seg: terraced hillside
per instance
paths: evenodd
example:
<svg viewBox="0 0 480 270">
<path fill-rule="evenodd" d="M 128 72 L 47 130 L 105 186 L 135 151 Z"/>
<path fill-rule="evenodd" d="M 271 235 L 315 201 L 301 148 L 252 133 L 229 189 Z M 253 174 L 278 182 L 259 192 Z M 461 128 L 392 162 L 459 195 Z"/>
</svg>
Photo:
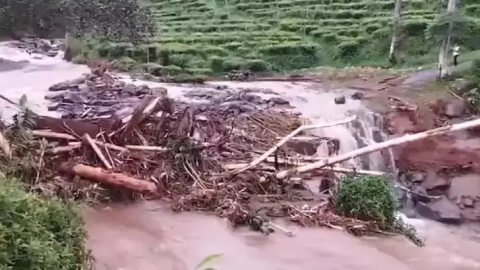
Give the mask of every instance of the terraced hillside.
<svg viewBox="0 0 480 270">
<path fill-rule="evenodd" d="M 133 46 L 126 44 L 117 44 L 104 47 L 101 51 L 102 56 L 116 58 L 123 56 L 122 61 L 129 67 L 139 63 L 150 63 L 143 66 L 154 74 L 173 75 L 180 73 L 205 74 L 219 73 L 240 68 L 247 68 L 253 71 L 281 71 L 325 65 L 366 64 L 385 63 L 390 41 L 393 16 L 394 0 L 151 0 L 150 7 L 158 21 L 159 33 L 150 43 L 139 46 Z M 425 30 L 438 14 L 444 12 L 438 0 L 404 0 L 403 17 L 403 37 L 399 49 L 399 58 L 412 64 L 433 61 L 438 50 L 432 42 L 427 42 L 425 38 Z M 480 4 L 475 0 L 463 0 L 465 13 L 480 18 Z"/>
</svg>

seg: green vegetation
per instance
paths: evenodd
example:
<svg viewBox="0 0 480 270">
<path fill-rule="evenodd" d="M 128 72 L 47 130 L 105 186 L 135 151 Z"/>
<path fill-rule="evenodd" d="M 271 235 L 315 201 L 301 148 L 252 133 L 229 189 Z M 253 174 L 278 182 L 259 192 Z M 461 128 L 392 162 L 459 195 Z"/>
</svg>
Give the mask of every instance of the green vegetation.
<svg viewBox="0 0 480 270">
<path fill-rule="evenodd" d="M 397 204 L 393 189 L 387 178 L 375 176 L 349 176 L 342 179 L 340 191 L 335 196 L 337 213 L 344 216 L 354 218 L 361 220 L 374 222 L 376 226 L 380 230 L 404 234 L 413 242 L 418 245 L 423 245 L 423 241 L 418 238 L 413 227 L 403 223 L 395 214 L 397 208 Z"/>
<path fill-rule="evenodd" d="M 221 73 L 240 68 L 247 68 L 257 72 L 268 71 L 281 72 L 317 66 L 371 65 L 380 66 L 387 64 L 388 52 L 390 44 L 394 1 L 351 0 L 174 0 L 153 0 L 147 3 L 157 22 L 159 33 L 141 46 L 106 42 L 92 46 L 100 51 L 100 56 L 115 59 L 128 56 L 128 67 L 133 68 L 146 62 L 154 63 L 159 66 L 153 72 L 160 74 L 158 68 L 176 66 L 175 73 L 183 73 L 208 75 Z M 405 0 L 402 16 L 402 33 L 397 52 L 398 66 L 413 66 L 436 62 L 439 49 L 434 31 L 425 31 L 432 25 L 443 26 L 444 19 L 441 15 L 446 7 L 441 7 L 441 1 L 433 0 Z M 476 1 L 464 0 L 462 12 L 469 38 L 458 38 L 463 50 L 472 50 L 480 41 L 480 15 Z M 444 29 L 441 27 L 430 27 L 430 29 Z"/>
<path fill-rule="evenodd" d="M 153 36 L 156 31 L 155 24 L 149 9 L 142 8 L 137 0 L 117 0 L 113 1 L 105 0 L 61 0 L 57 1 L 43 0 L 0 0 L 0 37 L 5 36 L 16 38 L 32 35 L 39 37 L 64 36 L 66 32 L 72 36 L 81 37 L 95 36 L 95 38 L 138 43 Z"/>
<path fill-rule="evenodd" d="M 85 247 L 86 234 L 81 216 L 75 206 L 69 203 L 64 203 L 52 198 L 43 198 L 27 193 L 16 183 L 1 176 L 0 181 L 0 269 L 30 270 L 35 269 L 68 270 L 81 270 L 90 268 L 90 256 Z"/>
</svg>

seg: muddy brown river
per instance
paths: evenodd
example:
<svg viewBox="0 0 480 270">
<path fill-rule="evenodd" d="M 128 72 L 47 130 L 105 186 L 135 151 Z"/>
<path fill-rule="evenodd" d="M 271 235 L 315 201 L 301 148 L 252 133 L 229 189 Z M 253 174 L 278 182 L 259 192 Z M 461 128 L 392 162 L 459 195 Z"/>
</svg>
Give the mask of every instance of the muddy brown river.
<svg viewBox="0 0 480 270">
<path fill-rule="evenodd" d="M 386 269 L 459 270 L 480 269 L 480 244 L 476 226 L 449 227 L 432 221 L 416 219 L 404 219 L 416 227 L 421 237 L 426 240 L 426 247 L 418 248 L 402 237 L 372 237 L 356 238 L 340 230 L 317 228 L 303 228 L 290 224 L 282 224 L 296 233 L 293 238 L 279 232 L 266 236 L 243 229 L 232 230 L 226 220 L 200 213 L 172 213 L 167 204 L 155 200 L 127 205 L 121 204 L 96 206 L 85 211 L 89 237 L 88 243 L 96 260 L 96 270 L 191 270 L 206 256 L 217 253 L 223 254 L 222 258 L 213 265 L 219 270 L 255 269 L 270 270 L 307 270 L 311 269 L 366 270 Z M 31 107 L 38 113 L 47 114 L 46 102 L 43 98 L 49 86 L 55 83 L 75 78 L 88 71 L 87 67 L 63 62 L 60 57 L 36 59 L 25 53 L 0 43 L 0 58 L 17 61 L 28 60 L 27 64 L 17 65 L 12 70 L 7 66 L 0 67 L 0 93 L 14 100 L 18 100 L 22 94 L 26 94 Z M 320 85 L 311 84 L 274 82 L 226 83 L 220 82 L 215 84 L 227 84 L 231 87 L 249 87 L 270 88 L 281 94 L 306 116 L 316 121 L 335 121 L 352 112 L 361 114 L 364 131 L 374 129 L 378 124 L 367 114 L 359 113 L 364 106 L 360 101 L 348 100 L 347 106 L 337 106 L 331 102 L 336 95 L 348 93 L 349 89 L 338 89 L 334 91 L 323 91 Z M 356 140 L 348 128 L 340 126 L 318 132 L 341 138 L 342 144 L 341 152 L 347 152 L 358 147 Z M 382 170 L 385 165 L 385 157 L 375 153 L 368 158 L 369 169 Z M 173 98 L 180 98 L 192 86 L 164 85 Z M 10 119 L 15 110 L 0 99 L 3 118 Z M 359 160 L 346 161 L 345 166 L 357 164 Z M 368 135 L 363 138 L 367 144 L 371 142 L 372 137 Z"/>
</svg>

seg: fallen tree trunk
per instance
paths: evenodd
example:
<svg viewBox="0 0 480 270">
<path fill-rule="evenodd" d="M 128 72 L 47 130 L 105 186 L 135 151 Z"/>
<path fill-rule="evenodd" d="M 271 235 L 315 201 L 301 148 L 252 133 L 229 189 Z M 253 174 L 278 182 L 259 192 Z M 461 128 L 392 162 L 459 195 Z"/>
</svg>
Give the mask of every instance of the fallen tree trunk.
<svg viewBox="0 0 480 270">
<path fill-rule="evenodd" d="M 338 167 L 329 167 L 325 168 L 318 169 L 324 171 L 330 171 L 340 173 L 346 173 L 366 175 L 371 175 L 378 176 L 385 175 L 384 172 L 365 170 L 358 170 L 346 168 Z M 283 159 L 277 159 L 278 164 L 292 166 L 304 166 L 312 163 L 301 162 L 293 160 L 291 161 Z M 240 163 L 238 164 L 227 164 L 223 167 L 227 170 L 233 170 L 245 167 L 248 163 Z M 266 165 L 259 168 L 261 170 L 275 172 L 275 167 Z M 264 161 L 267 163 L 275 163 L 274 157 L 269 157 Z"/>
<path fill-rule="evenodd" d="M 469 121 L 462 123 L 438 128 L 415 134 L 409 134 L 384 142 L 375 144 L 362 148 L 337 156 L 331 158 L 327 158 L 323 160 L 295 168 L 279 172 L 276 176 L 280 179 L 283 179 L 289 176 L 297 173 L 301 173 L 325 167 L 363 155 L 378 151 L 387 148 L 427 138 L 433 136 L 441 135 L 455 131 L 467 129 L 480 126 L 480 118 L 475 120 Z"/>
<path fill-rule="evenodd" d="M 134 191 L 146 194 L 154 195 L 158 195 L 158 190 L 155 184 L 151 182 L 130 177 L 123 174 L 110 172 L 98 167 L 93 167 L 81 164 L 77 164 L 72 167 L 68 168 L 64 168 L 63 170 L 71 174 L 74 174 L 88 180 L 106 184 L 114 186 L 121 187 Z"/>
</svg>

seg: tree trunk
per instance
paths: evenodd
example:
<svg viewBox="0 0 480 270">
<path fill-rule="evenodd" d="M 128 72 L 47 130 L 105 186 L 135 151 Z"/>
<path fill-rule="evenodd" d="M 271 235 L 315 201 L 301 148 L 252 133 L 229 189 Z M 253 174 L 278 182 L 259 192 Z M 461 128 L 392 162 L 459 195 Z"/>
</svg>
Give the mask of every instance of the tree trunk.
<svg viewBox="0 0 480 270">
<path fill-rule="evenodd" d="M 398 138 L 393 139 L 380 143 L 375 144 L 362 148 L 340 155 L 322 160 L 314 163 L 283 171 L 277 173 L 276 178 L 283 179 L 296 173 L 301 173 L 313 170 L 318 169 L 351 159 L 363 155 L 382 150 L 383 149 L 423 139 L 433 136 L 441 135 L 455 131 L 467 129 L 480 126 L 480 118 L 462 123 L 443 127 L 414 134 L 408 134 Z"/>
<path fill-rule="evenodd" d="M 402 0 L 395 0 L 394 14 L 394 18 L 393 33 L 390 48 L 389 57 L 389 61 L 393 66 L 396 62 L 395 51 L 398 41 L 400 33 L 401 20 L 402 4 Z"/>
<path fill-rule="evenodd" d="M 450 40 L 453 29 L 453 15 L 456 11 L 457 0 L 448 0 L 447 15 L 449 15 L 451 19 L 448 25 L 447 32 L 442 42 L 439 55 L 439 63 L 438 67 L 439 73 L 439 77 L 440 79 L 444 78 L 450 74 L 449 68 L 448 65 L 448 57 L 450 49 Z"/>
<path fill-rule="evenodd" d="M 120 173 L 115 173 L 107 171 L 97 167 L 93 167 L 81 164 L 77 164 L 70 168 L 63 168 L 63 170 L 69 173 L 72 173 L 81 177 L 88 180 L 106 184 L 114 186 L 121 187 L 134 191 L 151 195 L 158 195 L 158 190 L 155 183 L 149 181 L 136 179 L 125 175 Z"/>
</svg>

